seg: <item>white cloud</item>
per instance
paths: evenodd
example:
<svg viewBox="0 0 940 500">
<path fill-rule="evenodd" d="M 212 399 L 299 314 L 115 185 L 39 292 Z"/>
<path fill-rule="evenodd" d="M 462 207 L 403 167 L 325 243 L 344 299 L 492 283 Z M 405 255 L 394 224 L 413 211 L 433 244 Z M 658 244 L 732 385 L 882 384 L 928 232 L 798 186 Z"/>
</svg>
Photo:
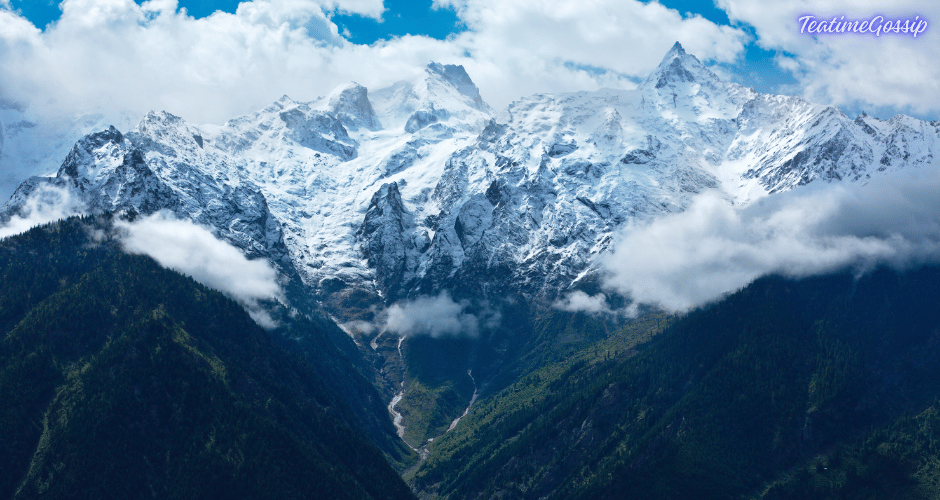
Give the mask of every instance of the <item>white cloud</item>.
<svg viewBox="0 0 940 500">
<path fill-rule="evenodd" d="M 65 136 L 71 122 L 83 116 L 100 115 L 105 123 L 123 126 L 151 110 L 165 110 L 196 124 L 220 124 L 231 118 L 263 108 L 285 94 L 304 102 L 327 94 L 338 85 L 353 80 L 374 90 L 421 73 L 430 61 L 464 65 L 489 103 L 499 110 L 513 100 L 538 92 L 590 90 L 604 86 L 632 88 L 634 79 L 645 77 L 677 39 L 701 59 L 729 62 L 741 54 L 746 35 L 736 28 L 720 27 L 700 17 L 686 18 L 658 3 L 629 0 L 598 0 L 577 5 L 559 0 L 549 2 L 478 0 L 456 2 L 460 17 L 468 29 L 443 41 L 421 36 L 405 36 L 358 46 L 345 39 L 330 18 L 335 11 L 351 12 L 378 18 L 385 10 L 381 0 L 256 0 L 239 4 L 235 14 L 219 12 L 198 20 L 188 15 L 175 0 L 151 0 L 139 5 L 132 0 L 63 0 L 61 18 L 42 31 L 9 9 L 0 9 L 0 102 L 28 105 L 27 119 L 40 125 L 29 133 L 46 142 L 46 138 Z M 62 158 L 11 157 L 14 151 L 28 156 L 40 154 L 19 146 L 8 151 L 0 177 L 0 193 L 7 192 L 27 174 L 42 175 L 57 167 Z"/>
<path fill-rule="evenodd" d="M 82 206 L 78 201 L 71 198 L 70 193 L 66 190 L 41 184 L 27 200 L 17 215 L 13 216 L 5 225 L 0 226 L 0 239 L 9 236 L 21 233 L 35 226 L 62 219 L 82 212 Z"/>
<path fill-rule="evenodd" d="M 385 9 L 383 0 L 337 0 L 329 2 L 323 2 L 324 7 L 330 10 L 335 10 L 350 14 L 360 14 L 364 16 L 373 18 L 380 19 Z"/>
<path fill-rule="evenodd" d="M 478 335 L 479 323 L 477 316 L 463 311 L 470 305 L 468 301 L 457 302 L 452 299 L 447 291 L 443 291 L 435 297 L 420 297 L 413 300 L 394 304 L 388 309 L 385 324 L 385 330 L 406 336 L 421 335 L 429 335 L 435 338 L 449 336 L 467 336 L 474 337 Z"/>
<path fill-rule="evenodd" d="M 495 0 L 472 0 L 458 4 L 460 16 L 467 24 L 473 38 L 487 40 L 476 40 L 482 49 L 526 53 L 544 60 L 559 59 L 611 69 L 627 74 L 643 76 L 658 64 L 667 49 L 678 39 L 690 51 L 703 58 L 731 62 L 740 54 L 747 36 L 741 31 L 728 27 L 721 27 L 699 16 L 683 18 L 679 12 L 655 2 L 604 0 L 576 3 L 564 0 L 518 0 L 510 2 Z"/>
<path fill-rule="evenodd" d="M 243 305 L 255 321 L 268 329 L 277 325 L 258 302 L 264 300 L 283 300 L 283 293 L 277 282 L 277 274 L 270 264 L 262 260 L 249 260 L 235 247 L 216 238 L 210 230 L 189 221 L 178 220 L 165 213 L 158 213 L 130 223 L 120 222 L 115 225 L 122 231 L 121 240 L 126 251 L 150 256 L 162 266 L 182 273 L 209 287 L 223 292 Z"/>
<path fill-rule="evenodd" d="M 299 100 L 311 100 L 352 79 L 374 89 L 414 74 L 432 60 L 464 64 L 489 101 L 498 108 L 530 93 L 591 89 L 601 85 L 632 86 L 621 74 L 644 77 L 677 39 L 702 58 L 729 62 L 743 51 L 744 32 L 728 27 L 719 27 L 701 17 L 685 18 L 655 2 L 604 0 L 577 5 L 557 0 L 552 2 L 479 0 L 459 3 L 460 16 L 469 29 L 444 41 L 410 35 L 365 46 L 346 42 L 328 16 L 335 9 L 376 17 L 384 12 L 381 0 L 326 1 L 298 0 L 257 0 L 240 4 L 235 14 L 219 12 L 200 20 L 187 16 L 173 0 L 152 0 L 139 6 L 132 0 L 64 0 L 62 18 L 43 32 L 9 10 L 0 12 L 0 96 L 63 112 L 167 110 L 196 123 L 220 123 L 237 115 L 262 108 L 285 93 Z"/>
<path fill-rule="evenodd" d="M 497 108 L 530 93 L 633 86 L 629 78 L 644 78 L 676 39 L 703 60 L 732 63 L 742 55 L 749 36 L 740 28 L 717 25 L 699 16 L 687 17 L 654 1 L 600 0 L 578 3 L 561 0 L 435 0 L 434 7 L 455 7 L 467 30 L 444 41 L 410 35 L 365 46 L 347 42 L 330 19 L 334 10 L 378 18 L 385 12 L 382 0 L 257 0 L 240 4 L 235 14 L 219 12 L 199 20 L 183 14 L 175 0 L 152 0 L 139 5 L 131 0 L 64 0 L 62 18 L 43 32 L 8 9 L 0 10 L 0 96 L 52 113 L 133 112 L 140 116 L 152 109 L 164 109 L 196 123 L 220 123 L 237 115 L 262 108 L 285 93 L 299 100 L 310 100 L 351 79 L 374 89 L 414 74 L 431 60 L 465 65 L 487 100 Z M 781 65 L 795 73 L 806 96 L 815 101 L 845 105 L 861 102 L 927 113 L 940 111 L 940 66 L 932 63 L 940 56 L 940 44 L 930 28 L 916 40 L 907 36 L 827 36 L 814 38 L 799 34 L 797 17 L 808 12 L 821 16 L 843 13 L 861 18 L 879 12 L 906 16 L 917 13 L 932 22 L 940 17 L 940 6 L 907 0 L 892 3 L 888 13 L 883 2 L 838 0 L 823 7 L 801 0 L 766 3 L 737 0 L 719 0 L 731 19 L 754 27 L 759 45 L 796 55 L 778 57 Z"/>
<path fill-rule="evenodd" d="M 578 3 L 561 0 L 522 0 L 510 1 L 490 0 L 449 1 L 469 30 L 454 38 L 453 42 L 466 48 L 472 59 L 467 69 L 480 86 L 484 96 L 500 107 L 517 98 L 538 92 L 592 90 L 602 86 L 632 88 L 633 84 L 625 77 L 644 78 L 658 63 L 675 41 L 680 41 L 686 49 L 704 60 L 731 62 L 742 53 L 747 35 L 736 28 L 720 27 L 701 17 L 683 18 L 678 11 L 666 8 L 657 2 L 602 0 Z"/>
<path fill-rule="evenodd" d="M 762 275 L 775 272 L 797 277 L 827 272 L 850 266 L 861 272 L 880 262 L 902 267 L 916 263 L 940 261 L 940 177 L 933 171 L 879 179 L 866 186 L 823 185 L 771 196 L 744 209 L 733 207 L 713 192 L 698 196 L 687 211 L 662 218 L 648 225 L 627 230 L 604 265 L 611 274 L 605 285 L 643 303 L 656 303 L 670 310 L 684 310 L 713 300 L 741 288 Z"/>
<path fill-rule="evenodd" d="M 220 12 L 198 20 L 176 11 L 174 2 L 149 2 L 140 7 L 131 0 L 64 0 L 62 18 L 43 33 L 10 11 L 0 11 L 0 91 L 5 99 L 26 102 L 39 111 L 70 114 L 93 111 L 116 112 L 127 110 L 142 114 L 151 109 L 166 109 L 198 122 L 220 123 L 238 114 L 267 105 L 285 92 L 310 100 L 325 89 L 310 88 L 334 46 L 345 43 L 317 3 L 308 1 L 258 1 L 240 4 L 236 14 Z"/>
<path fill-rule="evenodd" d="M 353 334 L 368 336 L 375 332 L 376 328 L 372 323 L 360 320 L 354 320 L 339 325 L 343 330 L 349 334 Z"/>
<path fill-rule="evenodd" d="M 822 4 L 799 0 L 786 0 L 778 2 L 755 2 L 747 0 L 717 0 L 718 6 L 726 11 L 732 21 L 745 23 L 755 27 L 758 44 L 765 48 L 785 51 L 794 57 L 780 57 L 781 67 L 793 71 L 799 82 L 800 91 L 808 98 L 816 102 L 846 106 L 892 107 L 922 114 L 936 114 L 940 109 L 940 66 L 934 63 L 940 56 L 940 40 L 932 24 L 940 21 L 940 3 L 909 0 L 887 2 L 870 0 L 835 0 Z M 812 36 L 800 33 L 799 16 L 813 15 L 820 19 L 844 16 L 848 19 L 867 20 L 879 14 L 888 19 L 913 19 L 916 14 L 930 23 L 926 31 L 916 38 L 908 34 L 872 35 L 831 34 Z"/>
<path fill-rule="evenodd" d="M 568 294 L 554 303 L 552 306 L 558 309 L 571 312 L 585 312 L 591 314 L 614 314 L 607 303 L 606 296 L 602 293 L 591 296 L 581 290 L 577 290 Z"/>
</svg>

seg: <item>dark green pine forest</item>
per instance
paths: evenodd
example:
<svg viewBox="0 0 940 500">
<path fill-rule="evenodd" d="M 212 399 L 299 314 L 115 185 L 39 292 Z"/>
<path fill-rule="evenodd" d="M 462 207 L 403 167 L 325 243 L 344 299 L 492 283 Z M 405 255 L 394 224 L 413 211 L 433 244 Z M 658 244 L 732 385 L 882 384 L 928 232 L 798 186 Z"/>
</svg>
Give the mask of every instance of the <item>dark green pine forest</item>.
<svg viewBox="0 0 940 500">
<path fill-rule="evenodd" d="M 357 368 L 359 361 L 335 345 L 336 327 L 327 319 L 270 305 L 281 326 L 269 332 L 256 325 L 238 303 L 142 256 L 124 254 L 110 236 L 110 216 L 69 218 L 0 242 L 0 498 L 414 498 L 483 499 L 924 499 L 940 497 L 940 266 L 900 270 L 880 268 L 859 277 L 850 271 L 802 279 L 767 276 L 717 302 L 682 315 L 649 312 L 629 321 L 556 311 L 514 317 L 504 310 L 504 324 L 521 324 L 519 356 L 497 376 L 477 375 L 480 397 L 454 430 L 434 438 L 420 463 L 394 432 L 382 397 Z M 464 378 L 464 365 L 451 361 L 473 347 L 468 340 L 447 340 L 452 357 L 435 358 L 432 338 L 414 338 L 406 343 L 407 382 L 414 388 L 446 370 Z M 410 418 L 420 423 L 419 405 L 412 405 Z M 458 411 L 466 403 L 458 397 L 451 404 Z"/>
<path fill-rule="evenodd" d="M 857 279 L 849 272 L 798 280 L 767 276 L 719 302 L 681 316 L 649 314 L 559 360 L 533 369 L 505 388 L 481 400 L 455 430 L 432 443 L 430 458 L 405 477 L 419 493 L 449 498 L 706 499 L 749 498 L 776 499 L 919 499 L 940 497 L 940 267 L 927 267 L 903 272 L 883 268 Z"/>
<path fill-rule="evenodd" d="M 411 452 L 402 445 L 385 415 L 383 399 L 328 339 L 318 319 L 281 312 L 281 327 L 269 333 L 255 324 L 240 305 L 182 275 L 162 268 L 148 257 L 124 254 L 108 236 L 108 216 L 70 218 L 0 241 L 0 490 L 0 498 L 412 498 L 412 494 L 389 463 L 408 462 Z"/>
</svg>

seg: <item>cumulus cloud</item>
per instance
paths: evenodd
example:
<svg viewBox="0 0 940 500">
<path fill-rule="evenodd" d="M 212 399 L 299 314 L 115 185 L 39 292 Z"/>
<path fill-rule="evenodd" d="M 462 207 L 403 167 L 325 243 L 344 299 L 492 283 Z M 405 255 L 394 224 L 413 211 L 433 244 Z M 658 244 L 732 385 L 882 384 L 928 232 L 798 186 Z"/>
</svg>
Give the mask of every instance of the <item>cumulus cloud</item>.
<svg viewBox="0 0 940 500">
<path fill-rule="evenodd" d="M 799 277 L 851 267 L 861 274 L 881 262 L 900 268 L 920 263 L 940 261 L 940 178 L 934 168 L 931 173 L 923 172 L 890 178 L 880 178 L 866 186 L 850 185 L 824 185 L 771 196 L 745 208 L 734 207 L 712 191 L 696 198 L 687 211 L 661 218 L 645 226 L 628 229 L 603 264 L 610 274 L 605 286 L 630 296 L 638 302 L 659 304 L 669 310 L 680 311 L 708 302 L 741 288 L 762 275 L 776 273 Z"/>
<path fill-rule="evenodd" d="M 142 114 L 151 109 L 166 109 L 193 120 L 219 123 L 247 110 L 235 104 L 241 98 L 255 108 L 266 105 L 287 91 L 310 98 L 309 77 L 322 63 L 332 47 L 344 42 L 317 2 L 304 0 L 242 2 L 235 15 L 219 12 L 199 20 L 188 16 L 172 1 L 137 3 L 132 0 L 64 0 L 61 19 L 43 31 L 9 10 L 0 10 L 0 91 L 5 99 L 29 104 L 34 111 L 47 114 L 100 111 L 113 112 L 128 110 Z"/>
<path fill-rule="evenodd" d="M 468 300 L 457 302 L 452 299 L 448 292 L 443 291 L 435 297 L 425 296 L 409 301 L 393 304 L 387 311 L 387 316 L 385 322 L 385 330 L 405 336 L 422 335 L 428 335 L 435 338 L 453 336 L 465 336 L 476 337 L 479 332 L 479 319 L 476 315 L 463 311 L 471 305 Z"/>
<path fill-rule="evenodd" d="M 375 325 L 369 322 L 361 320 L 353 320 L 339 325 L 347 334 L 355 334 L 368 336 L 374 333 L 376 329 Z"/>
<path fill-rule="evenodd" d="M 453 0 L 437 4 L 455 7 L 468 30 L 453 39 L 453 43 L 463 47 L 472 55 L 467 71 L 478 81 L 485 96 L 499 106 L 531 93 L 585 90 L 592 90 L 602 86 L 632 88 L 631 79 L 645 78 L 676 40 L 680 41 L 687 50 L 704 60 L 731 62 L 742 54 L 748 37 L 744 31 L 726 26 L 719 26 L 699 16 L 687 17 L 656 2 L 609 0 L 576 3 L 564 0 Z"/>
<path fill-rule="evenodd" d="M 570 312 L 585 312 L 591 314 L 614 314 L 607 302 L 607 298 L 602 292 L 592 296 L 580 290 L 566 294 L 563 298 L 556 301 L 552 306 L 558 309 Z"/>
<path fill-rule="evenodd" d="M 42 31 L 0 1 L 0 100 L 28 104 L 33 112 L 45 117 L 97 112 L 112 116 L 125 111 L 138 118 L 151 109 L 169 111 L 195 123 L 220 123 L 235 116 L 260 109 L 285 94 L 299 100 L 311 100 L 352 79 L 374 89 L 417 74 L 431 60 L 465 65 L 487 100 L 498 109 L 513 100 L 532 93 L 589 90 L 604 86 L 628 88 L 649 73 L 676 39 L 703 60 L 730 63 L 741 57 L 751 37 L 741 26 L 751 26 L 761 47 L 782 51 L 778 64 L 797 75 L 802 93 L 817 102 L 847 105 L 866 103 L 926 113 L 940 111 L 940 67 L 934 64 L 940 49 L 931 28 L 916 40 L 908 36 L 809 36 L 799 33 L 797 19 L 802 14 L 865 16 L 877 13 L 904 17 L 914 12 L 931 21 L 940 18 L 940 6 L 907 0 L 892 3 L 891 12 L 884 12 L 884 2 L 839 0 L 814 8 L 802 0 L 762 3 L 739 0 L 718 1 L 736 26 L 720 26 L 697 15 L 684 15 L 657 2 L 630 0 L 599 0 L 578 4 L 563 0 L 434 0 L 435 7 L 455 8 L 466 30 L 442 41 L 420 36 L 395 37 L 366 46 L 346 41 L 330 18 L 337 11 L 379 18 L 385 10 L 381 0 L 258 0 L 241 2 L 235 14 L 220 12 L 199 20 L 187 15 L 174 0 L 152 0 L 139 5 L 132 0 L 64 0 L 62 18 Z"/>
<path fill-rule="evenodd" d="M 0 225 L 0 238 L 10 236 L 24 232 L 34 226 L 62 219 L 75 214 L 82 212 L 82 207 L 79 201 L 73 199 L 68 190 L 46 185 L 40 185 L 25 202 L 20 209 L 6 224 Z"/>
<path fill-rule="evenodd" d="M 754 26 L 759 46 L 784 52 L 778 58 L 778 65 L 792 72 L 799 82 L 799 88 L 790 89 L 814 101 L 852 107 L 891 107 L 925 115 L 940 112 L 940 67 L 934 63 L 940 56 L 940 47 L 933 23 L 940 21 L 940 3 L 909 0 L 887 2 L 871 0 L 835 0 L 813 5 L 803 0 L 787 0 L 776 2 L 754 2 L 746 0 L 717 0 L 717 5 L 726 11 L 732 21 Z M 829 34 L 812 36 L 800 33 L 798 18 L 805 15 L 815 15 L 819 20 L 843 16 L 847 19 L 869 20 L 878 14 L 887 19 L 913 19 L 916 14 L 929 22 L 928 30 L 916 38 L 908 34 L 868 35 Z"/>
<path fill-rule="evenodd" d="M 276 323 L 263 308 L 260 301 L 269 300 L 283 300 L 283 293 L 277 282 L 277 274 L 270 264 L 262 260 L 249 260 L 235 247 L 216 238 L 210 230 L 189 221 L 178 220 L 163 212 L 130 222 L 120 222 L 116 225 L 121 232 L 121 240 L 126 252 L 149 255 L 161 265 L 190 276 L 198 282 L 224 293 L 242 304 L 257 323 L 266 328 L 277 327 Z"/>
</svg>

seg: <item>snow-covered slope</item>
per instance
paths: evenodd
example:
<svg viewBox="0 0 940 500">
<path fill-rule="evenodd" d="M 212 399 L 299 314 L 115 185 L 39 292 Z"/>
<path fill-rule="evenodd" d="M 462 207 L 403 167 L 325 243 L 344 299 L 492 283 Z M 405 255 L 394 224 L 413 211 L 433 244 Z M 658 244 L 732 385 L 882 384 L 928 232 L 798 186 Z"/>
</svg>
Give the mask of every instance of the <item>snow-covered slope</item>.
<svg viewBox="0 0 940 500">
<path fill-rule="evenodd" d="M 217 126 L 195 126 L 167 113 L 151 113 L 127 135 L 113 128 L 87 136 L 76 144 L 55 177 L 33 177 L 21 185 L 0 216 L 7 218 L 23 210 L 44 185 L 65 188 L 89 210 L 133 209 L 146 213 L 164 209 L 212 227 L 251 256 L 262 256 L 297 271 L 309 289 L 343 312 L 342 304 L 368 297 L 388 301 L 446 289 L 456 296 L 502 296 L 512 292 L 550 299 L 590 272 L 594 257 L 608 249 L 617 227 L 685 209 L 695 193 L 718 188 L 730 203 L 742 204 L 819 179 L 861 181 L 877 174 L 929 163 L 940 149 L 940 123 L 898 116 L 886 121 L 863 115 L 853 121 L 835 107 L 812 104 L 798 97 L 765 95 L 721 79 L 676 43 L 656 70 L 635 89 L 526 96 L 495 115 L 462 67 L 431 63 L 421 77 L 372 92 L 353 82 L 312 103 L 295 102 L 286 96 L 264 109 Z"/>
<path fill-rule="evenodd" d="M 389 130 L 402 130 L 411 133 L 433 124 L 444 123 L 446 127 L 463 131 L 473 131 L 492 114 L 492 109 L 483 101 L 478 89 L 462 66 L 432 63 L 427 66 L 424 76 L 416 81 L 403 81 L 373 93 L 375 107 L 383 118 L 383 123 Z"/>
</svg>

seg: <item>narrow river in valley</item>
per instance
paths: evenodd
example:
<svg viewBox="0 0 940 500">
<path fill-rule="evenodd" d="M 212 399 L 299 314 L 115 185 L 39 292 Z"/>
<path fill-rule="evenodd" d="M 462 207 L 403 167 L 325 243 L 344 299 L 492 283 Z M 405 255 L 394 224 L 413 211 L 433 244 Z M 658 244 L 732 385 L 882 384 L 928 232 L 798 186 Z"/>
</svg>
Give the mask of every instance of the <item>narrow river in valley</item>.
<svg viewBox="0 0 940 500">
<path fill-rule="evenodd" d="M 401 424 L 403 416 L 396 409 L 397 404 L 400 402 L 404 395 L 404 373 L 400 391 L 394 396 L 388 406 L 389 411 L 393 417 L 393 423 L 400 438 L 404 439 L 405 427 Z M 398 353 L 404 370 L 404 362 L 402 352 L 402 344 L 406 337 L 400 336 L 398 343 Z M 376 348 L 375 339 L 372 343 L 374 349 Z"/>
<path fill-rule="evenodd" d="M 402 345 L 406 337 L 400 336 L 398 342 L 397 348 L 403 371 L 400 389 L 387 406 L 389 412 L 392 417 L 398 436 L 404 440 L 405 426 L 402 424 L 403 416 L 396 408 L 405 395 L 404 366 L 404 361 L 402 349 Z M 472 374 L 472 369 L 468 369 L 467 374 L 473 383 L 474 391 L 468 405 L 462 414 L 453 420 L 446 432 L 436 437 L 439 437 L 451 431 L 457 426 L 461 419 L 466 416 L 479 396 L 479 392 L 475 379 Z M 420 458 L 419 463 L 426 459 L 429 453 L 427 449 L 427 445 L 433 442 L 436 438 L 430 438 L 418 448 L 414 448 L 409 443 L 409 447 L 419 452 Z M 371 343 L 373 350 L 377 349 L 377 341 L 383 330 Z"/>
<path fill-rule="evenodd" d="M 473 383 L 474 387 L 474 391 L 471 399 L 467 407 L 460 417 L 457 417 L 450 425 L 446 432 L 449 432 L 454 429 L 462 418 L 465 417 L 478 397 L 478 389 L 476 385 L 475 380 L 472 375 L 472 370 L 468 370 L 467 373 Z"/>
</svg>

